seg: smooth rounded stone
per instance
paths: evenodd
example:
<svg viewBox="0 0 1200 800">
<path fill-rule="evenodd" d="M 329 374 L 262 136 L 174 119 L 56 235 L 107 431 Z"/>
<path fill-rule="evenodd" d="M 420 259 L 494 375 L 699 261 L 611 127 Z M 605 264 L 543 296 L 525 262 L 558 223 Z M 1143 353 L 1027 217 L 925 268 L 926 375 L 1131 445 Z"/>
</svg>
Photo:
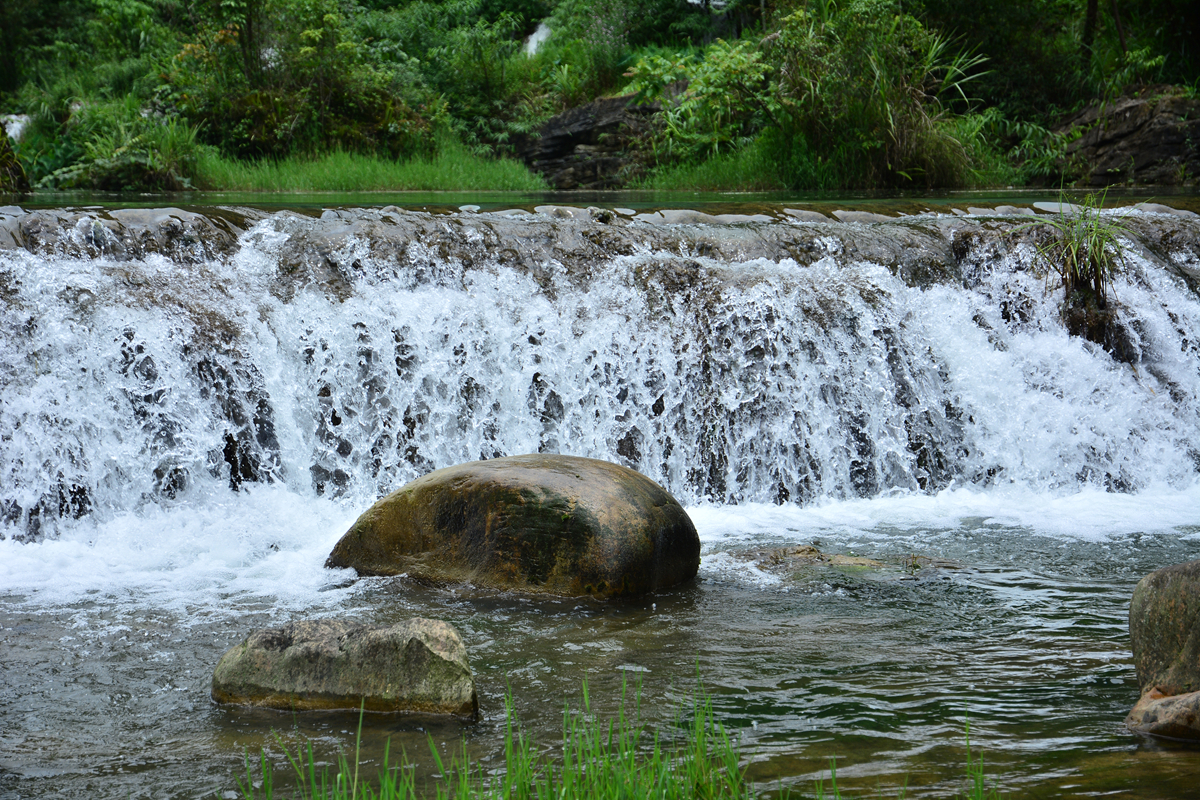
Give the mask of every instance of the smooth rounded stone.
<svg viewBox="0 0 1200 800">
<path fill-rule="evenodd" d="M 625 216 L 634 216 L 637 212 L 633 209 L 626 208 L 622 208 L 618 207 L 613 209 L 616 213 Z"/>
<path fill-rule="evenodd" d="M 1154 688 L 1144 694 L 1126 718 L 1126 726 L 1135 732 L 1157 736 L 1178 739 L 1200 739 L 1200 690 L 1178 695 L 1167 695 Z"/>
<path fill-rule="evenodd" d="M 665 489 L 634 470 L 604 461 L 563 455 L 533 454 L 467 463 L 435 471 L 400 488 L 367 510 L 335 546 L 325 566 L 354 568 L 360 575 L 408 575 L 426 580 L 470 583 L 491 588 L 570 596 L 609 597 L 644 594 L 692 579 L 698 571 L 700 545 L 696 530 L 682 507 Z"/>
<path fill-rule="evenodd" d="M 479 212 L 481 207 L 477 205 L 471 204 L 463 205 L 458 207 L 459 211 L 466 213 L 474 213 Z"/>
<path fill-rule="evenodd" d="M 665 209 L 658 212 L 659 224 L 711 224 L 717 222 L 717 218 L 712 215 L 690 209 Z M 641 219 L 642 214 L 636 218 Z"/>
<path fill-rule="evenodd" d="M 1200 559 L 1157 570 L 1144 577 L 1135 588 L 1130 606 L 1129 621 L 1132 653 L 1140 688 L 1143 693 L 1153 688 L 1168 696 L 1179 695 L 1200 690 Z"/>
<path fill-rule="evenodd" d="M 211 696 L 216 703 L 294 710 L 356 710 L 444 714 L 475 719 L 478 714 L 477 693 L 462 641 L 456 630 L 445 621 L 415 618 L 387 626 L 371 626 L 337 620 L 296 621 L 280 627 L 258 630 L 223 655 L 213 673 Z"/>
<path fill-rule="evenodd" d="M 848 210 L 841 210 L 840 209 L 832 212 L 841 222 L 857 223 L 893 222 L 894 218 L 871 212 Z"/>
<path fill-rule="evenodd" d="M 783 213 L 799 221 L 806 222 L 815 222 L 828 223 L 834 221 L 825 215 L 815 211 L 799 209 L 792 209 L 784 208 Z"/>
<path fill-rule="evenodd" d="M 996 207 L 992 212 L 998 215 L 1011 216 L 1021 215 L 1019 216 L 1035 216 L 1034 210 L 1030 208 L 1007 205 L 1001 205 Z"/>
<path fill-rule="evenodd" d="M 1082 207 L 1075 204 L 1059 202 L 1050 202 L 1036 202 L 1032 204 L 1034 209 L 1050 213 L 1074 213 L 1080 211 Z"/>
</svg>

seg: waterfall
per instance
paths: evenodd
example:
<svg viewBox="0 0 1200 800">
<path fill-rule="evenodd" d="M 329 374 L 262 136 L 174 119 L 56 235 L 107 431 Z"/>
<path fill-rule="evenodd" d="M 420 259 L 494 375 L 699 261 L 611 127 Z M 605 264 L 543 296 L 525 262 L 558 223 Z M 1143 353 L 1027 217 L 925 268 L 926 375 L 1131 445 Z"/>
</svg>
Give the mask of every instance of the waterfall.
<svg viewBox="0 0 1200 800">
<path fill-rule="evenodd" d="M 329 210 L 319 216 L 245 209 L 30 210 L 0 208 L 0 535 L 25 541 L 51 537 L 72 520 L 203 501 L 265 482 L 363 504 L 433 469 L 465 461 L 536 451 L 569 453 L 625 463 L 663 484 L 684 502 L 805 504 L 894 493 L 932 494 L 951 486 L 1015 486 L 1050 493 L 1090 488 L 1122 493 L 1193 485 L 1200 469 L 1200 222 L 1185 217 L 1126 210 L 1125 266 L 1115 280 L 1118 343 L 1107 347 L 1068 335 L 1060 315 L 1061 291 L 1036 267 L 1034 231 L 1003 217 L 926 215 L 873 223 L 807 222 L 781 215 L 768 221 L 655 223 L 602 212 L 435 214 L 393 208 Z"/>
</svg>

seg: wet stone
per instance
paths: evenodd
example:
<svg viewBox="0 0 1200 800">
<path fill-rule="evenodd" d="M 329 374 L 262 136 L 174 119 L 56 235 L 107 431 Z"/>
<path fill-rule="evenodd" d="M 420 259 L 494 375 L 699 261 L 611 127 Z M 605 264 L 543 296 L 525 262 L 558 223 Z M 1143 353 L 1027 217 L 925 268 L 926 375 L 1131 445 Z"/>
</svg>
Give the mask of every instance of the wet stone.
<svg viewBox="0 0 1200 800">
<path fill-rule="evenodd" d="M 223 655 L 214 671 L 211 694 L 214 702 L 298 711 L 366 709 L 375 712 L 409 712 L 451 715 L 475 719 L 478 714 L 477 694 L 463 643 L 457 631 L 444 621 L 414 618 L 388 626 L 373 626 L 332 619 L 296 621 L 280 627 L 257 630 Z"/>
<path fill-rule="evenodd" d="M 561 455 L 533 454 L 474 462 L 437 470 L 402 487 L 368 509 L 336 545 L 325 565 L 334 568 L 352 567 L 361 575 L 398 575 L 438 582 L 469 583 L 483 587 L 530 593 L 607 598 L 645 594 L 694 578 L 699 566 L 699 537 L 685 511 L 664 488 L 631 469 L 604 461 Z"/>
</svg>

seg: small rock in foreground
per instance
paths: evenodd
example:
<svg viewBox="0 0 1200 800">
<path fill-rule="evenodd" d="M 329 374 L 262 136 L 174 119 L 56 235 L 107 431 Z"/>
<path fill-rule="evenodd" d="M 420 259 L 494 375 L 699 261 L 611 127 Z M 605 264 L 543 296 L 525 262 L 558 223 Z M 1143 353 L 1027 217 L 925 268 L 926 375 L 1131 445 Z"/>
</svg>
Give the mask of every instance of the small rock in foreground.
<svg viewBox="0 0 1200 800">
<path fill-rule="evenodd" d="M 478 699 L 462 639 L 453 627 L 444 621 L 414 618 L 389 626 L 370 626 L 336 620 L 297 621 L 280 627 L 258 630 L 223 655 L 213 674 L 212 699 L 218 703 L 296 710 L 364 710 L 376 712 L 412 712 L 453 715 L 473 719 L 478 717 Z"/>
</svg>

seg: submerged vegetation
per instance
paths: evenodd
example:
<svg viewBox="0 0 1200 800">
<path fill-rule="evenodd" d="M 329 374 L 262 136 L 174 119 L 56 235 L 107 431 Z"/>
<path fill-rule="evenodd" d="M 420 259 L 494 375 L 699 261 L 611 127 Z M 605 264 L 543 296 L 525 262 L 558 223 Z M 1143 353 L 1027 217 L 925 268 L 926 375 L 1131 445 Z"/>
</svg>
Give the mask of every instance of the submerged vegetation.
<svg viewBox="0 0 1200 800">
<path fill-rule="evenodd" d="M 533 178 L 515 179 L 514 148 L 552 115 L 602 97 L 631 93 L 662 108 L 627 147 L 647 188 L 914 188 L 1056 182 L 1069 167 L 1067 135 L 1053 126 L 1064 111 L 1163 80 L 1193 88 L 1200 77 L 1200 23 L 1195 5 L 1179 0 L 1154 0 L 1102 10 L 1088 0 L 1038 0 L 1025 4 L 882 0 L 516 0 L 11 0 L 0 7 L 0 43 L 10 56 L 0 68 L 0 112 L 29 116 L 15 153 L 32 183 L 44 189 L 171 190 L 244 186 L 319 188 L 321 171 L 305 167 L 334 153 L 420 166 L 394 177 L 385 169 L 372 170 L 371 188 L 495 188 L 540 185 Z"/>
<path fill-rule="evenodd" d="M 313 800 L 416 800 L 425 796 L 445 800 L 673 800 L 754 800 L 760 793 L 746 777 L 735 738 L 715 717 L 711 703 L 701 689 L 689 711 L 689 719 L 678 718 L 670 740 L 651 732 L 640 718 L 640 690 L 634 691 L 630 708 L 624 685 L 616 719 L 603 721 L 593 713 L 586 680 L 582 687 L 582 708 L 565 708 L 560 758 L 548 759 L 545 749 L 530 739 L 521 728 L 510 697 L 505 702 L 504 767 L 487 776 L 462 753 L 447 764 L 431 737 L 431 758 L 441 779 L 434 787 L 420 786 L 402 753 L 400 765 L 389 764 L 390 748 L 386 749 L 374 782 L 360 769 L 361 719 L 353 756 L 339 755 L 334 773 L 315 756 L 311 742 L 293 752 L 280 743 L 292 772 L 293 788 L 277 792 L 275 771 L 264 750 L 253 763 L 247 755 L 245 781 L 238 784 L 243 800 L 272 800 L 279 795 Z M 968 726 L 966 789 L 962 800 L 1001 800 L 997 788 L 985 776 L 982 757 L 971 757 Z M 779 786 L 776 794 L 781 798 L 813 796 L 820 799 L 839 800 L 844 797 L 837 783 L 836 761 L 830 760 L 829 781 L 817 780 L 810 795 Z"/>
</svg>

